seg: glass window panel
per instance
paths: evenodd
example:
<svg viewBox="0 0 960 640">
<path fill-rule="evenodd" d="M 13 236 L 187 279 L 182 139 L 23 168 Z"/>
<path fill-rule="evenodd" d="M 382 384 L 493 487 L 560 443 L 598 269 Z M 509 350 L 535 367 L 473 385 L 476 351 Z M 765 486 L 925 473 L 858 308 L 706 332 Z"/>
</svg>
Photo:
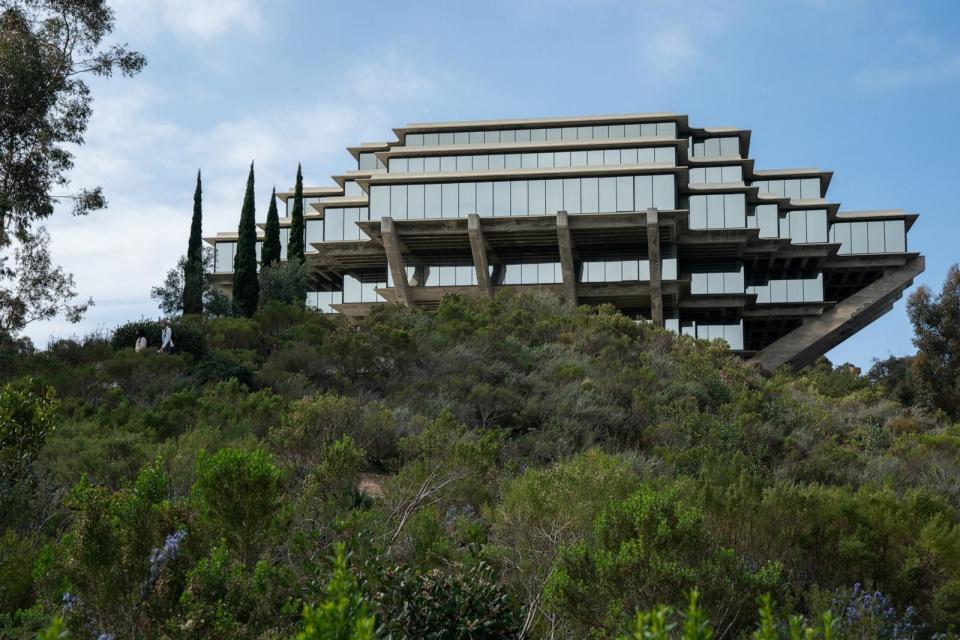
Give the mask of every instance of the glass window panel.
<svg viewBox="0 0 960 640">
<path fill-rule="evenodd" d="M 617 165 L 621 164 L 621 155 L 619 149 L 607 149 L 603 151 L 603 164 L 608 166 Z"/>
<path fill-rule="evenodd" d="M 746 205 L 745 194 L 724 194 L 725 223 L 725 227 L 730 228 L 742 228 L 746 226 Z"/>
<path fill-rule="evenodd" d="M 424 219 L 424 185 L 420 184 L 417 184 L 408 186 L 408 219 Z"/>
<path fill-rule="evenodd" d="M 435 156 L 433 157 L 428 157 L 424 158 L 424 166 L 425 172 L 440 172 L 440 157 Z"/>
<path fill-rule="evenodd" d="M 599 126 L 594 126 L 592 130 L 592 139 L 609 139 L 609 127 L 606 125 L 601 125 Z"/>
<path fill-rule="evenodd" d="M 621 139 L 625 137 L 625 129 L 624 125 L 610 125 L 608 134 L 610 139 Z"/>
<path fill-rule="evenodd" d="M 705 156 L 710 157 L 715 157 L 720 155 L 720 138 L 709 138 L 704 141 L 704 152 Z"/>
<path fill-rule="evenodd" d="M 469 138 L 470 144 L 480 144 L 484 142 L 484 131 L 470 131 Z"/>
<path fill-rule="evenodd" d="M 656 123 L 657 135 L 659 137 L 665 137 L 676 138 L 676 124 L 672 122 L 668 122 L 664 123 Z"/>
<path fill-rule="evenodd" d="M 496 143 L 500 142 L 500 131 L 484 131 L 484 143 Z"/>
<path fill-rule="evenodd" d="M 493 182 L 481 182 L 476 185 L 477 215 L 489 217 L 493 215 Z"/>
<path fill-rule="evenodd" d="M 743 334 L 742 323 L 739 324 L 724 325 L 724 339 L 732 350 L 743 350 Z"/>
<path fill-rule="evenodd" d="M 476 284 L 475 279 L 476 272 L 473 266 L 469 265 L 460 265 L 455 267 L 456 274 L 455 275 L 455 284 L 464 286 Z"/>
<path fill-rule="evenodd" d="M 537 154 L 537 166 L 540 168 L 552 168 L 554 165 L 554 156 L 553 152 L 542 152 Z"/>
<path fill-rule="evenodd" d="M 730 157 L 737 157 L 740 155 L 739 146 L 739 138 L 735 137 L 726 137 L 721 139 L 720 140 L 720 155 Z"/>
<path fill-rule="evenodd" d="M 455 267 L 443 265 L 437 268 L 439 272 L 439 286 L 451 286 L 456 284 L 455 276 L 456 277 Z"/>
<path fill-rule="evenodd" d="M 408 162 L 409 162 L 407 158 L 392 158 L 389 163 L 389 171 L 395 173 L 403 173 L 408 172 Z"/>
<path fill-rule="evenodd" d="M 674 176 L 670 174 L 653 175 L 653 198 L 654 206 L 662 210 L 670 210 L 675 209 L 675 199 Z"/>
<path fill-rule="evenodd" d="M 724 273 L 724 282 L 723 287 L 725 293 L 744 293 L 744 280 L 743 269 L 735 272 L 730 272 Z"/>
<path fill-rule="evenodd" d="M 869 249 L 866 223 L 858 223 L 850 223 L 851 233 L 851 244 L 852 252 L 856 254 L 867 253 Z"/>
<path fill-rule="evenodd" d="M 326 241 L 338 241 L 343 239 L 343 209 L 325 209 L 325 222 L 324 237 Z"/>
<path fill-rule="evenodd" d="M 806 199 L 817 199 L 821 197 L 820 186 L 820 178 L 808 178 L 801 181 L 801 198 Z"/>
<path fill-rule="evenodd" d="M 504 168 L 507 169 L 521 169 L 521 154 L 506 154 Z"/>
<path fill-rule="evenodd" d="M 563 179 L 564 190 L 563 199 L 563 203 L 565 210 L 569 213 L 581 213 L 580 186 L 580 178 Z"/>
<path fill-rule="evenodd" d="M 489 170 L 500 170 L 504 169 L 505 163 L 505 156 L 502 154 L 495 154 L 489 156 Z"/>
<path fill-rule="evenodd" d="M 644 211 L 653 206 L 653 185 L 652 176 L 635 176 L 635 211 Z"/>
<path fill-rule="evenodd" d="M 883 221 L 870 221 L 866 223 L 868 228 L 868 251 L 871 253 L 884 253 L 884 228 Z"/>
<path fill-rule="evenodd" d="M 521 168 L 537 168 L 537 153 L 524 153 L 521 157 Z"/>
<path fill-rule="evenodd" d="M 801 197 L 800 180 L 784 180 L 784 193 L 785 197 L 798 199 Z"/>
<path fill-rule="evenodd" d="M 427 184 L 425 187 L 425 218 L 441 218 L 441 184 Z"/>
<path fill-rule="evenodd" d="M 888 253 L 901 253 L 906 251 L 906 243 L 905 222 L 901 220 L 884 221 L 885 251 Z"/>
<path fill-rule="evenodd" d="M 822 275 L 818 275 L 818 278 L 806 279 L 803 280 L 803 302 L 816 302 L 823 301 Z"/>
<path fill-rule="evenodd" d="M 424 158 L 420 157 L 413 157 L 408 159 L 408 171 L 412 173 L 420 173 L 424 172 Z"/>
<path fill-rule="evenodd" d="M 529 129 L 521 129 L 516 131 L 516 142 L 520 143 L 523 142 L 531 142 L 531 133 Z"/>
<path fill-rule="evenodd" d="M 407 219 L 407 185 L 392 185 L 390 188 L 391 192 L 390 211 L 391 216 L 397 219 Z"/>
<path fill-rule="evenodd" d="M 516 142 L 516 130 L 502 130 L 500 133 L 500 143 L 511 143 Z"/>
<path fill-rule="evenodd" d="M 827 242 L 827 214 L 826 210 L 812 210 L 806 212 L 807 224 L 807 243 L 822 243 Z"/>
<path fill-rule="evenodd" d="M 719 294 L 724 293 L 723 287 L 724 285 L 724 274 L 719 272 L 711 272 L 707 274 L 707 292 L 710 294 Z"/>
<path fill-rule="evenodd" d="M 803 280 L 801 279 L 792 279 L 787 281 L 787 302 L 803 302 L 804 293 Z"/>
<path fill-rule="evenodd" d="M 548 128 L 546 131 L 546 137 L 547 141 L 561 141 L 561 128 Z"/>
<path fill-rule="evenodd" d="M 286 259 L 289 236 L 289 227 L 285 227 L 280 229 L 281 253 L 281 259 Z"/>
<path fill-rule="evenodd" d="M 667 163 L 673 165 L 675 161 L 675 152 L 673 147 L 656 147 L 653 149 L 654 155 L 654 161 L 658 163 Z"/>
<path fill-rule="evenodd" d="M 473 170 L 472 160 L 472 156 L 456 156 L 456 171 L 468 171 Z"/>
<path fill-rule="evenodd" d="M 621 164 L 637 164 L 637 149 L 620 149 L 621 160 Z"/>
<path fill-rule="evenodd" d="M 598 211 L 603 212 L 613 212 L 617 211 L 617 179 L 614 177 L 605 177 L 599 179 L 599 204 Z"/>
<path fill-rule="evenodd" d="M 712 183 L 714 184 L 722 182 L 722 167 L 706 167 L 705 170 L 705 177 L 704 181 L 707 183 Z"/>
<path fill-rule="evenodd" d="M 840 244 L 838 254 L 847 254 L 851 253 L 852 247 L 851 236 L 849 224 L 845 223 L 836 223 L 830 227 L 831 242 Z"/>
<path fill-rule="evenodd" d="M 690 184 L 701 184 L 705 182 L 706 176 L 706 168 L 690 168 L 688 174 L 688 180 Z"/>
<path fill-rule="evenodd" d="M 602 166 L 604 163 L 604 150 L 589 150 L 587 154 L 587 166 Z"/>
<path fill-rule="evenodd" d="M 633 138 L 640 137 L 640 124 L 627 124 L 624 127 L 625 138 Z"/>
<path fill-rule="evenodd" d="M 563 181 L 558 179 L 546 180 L 546 204 L 545 213 L 552 214 L 564 210 L 563 203 Z"/>
<path fill-rule="evenodd" d="M 508 216 L 510 213 L 510 183 L 503 181 L 494 182 L 494 216 Z"/>
<path fill-rule="evenodd" d="M 655 150 L 652 148 L 642 148 L 637 150 L 637 160 L 639 164 L 650 164 L 655 162 Z"/>
<path fill-rule="evenodd" d="M 537 284 L 538 270 L 538 264 L 523 264 L 521 267 L 521 284 Z"/>
<path fill-rule="evenodd" d="M 372 214 L 376 219 L 390 215 L 390 186 L 372 186 L 370 189 L 370 206 Z"/>
<path fill-rule="evenodd" d="M 769 284 L 770 292 L 770 301 L 773 303 L 781 303 L 787 301 L 787 295 L 786 280 L 771 280 Z"/>
<path fill-rule="evenodd" d="M 591 178 L 581 178 L 581 213 L 594 213 L 598 212 L 598 178 L 593 177 Z"/>
<path fill-rule="evenodd" d="M 587 151 L 573 151 L 570 153 L 571 157 L 571 161 L 570 166 L 587 166 Z"/>
<path fill-rule="evenodd" d="M 689 204 L 690 214 L 689 223 L 691 229 L 703 229 L 707 228 L 707 214 L 706 197 L 701 195 L 689 197 Z"/>
<path fill-rule="evenodd" d="M 510 285 L 521 284 L 521 265 L 517 264 L 505 264 L 503 284 Z"/>
<path fill-rule="evenodd" d="M 454 144 L 460 145 L 463 144 L 467 144 L 469 141 L 469 132 L 454 132 Z"/>
<path fill-rule="evenodd" d="M 735 182 L 742 182 L 742 168 L 738 165 L 734 165 L 732 166 L 726 166 L 722 167 L 722 182 L 726 183 Z"/>
<path fill-rule="evenodd" d="M 459 217 L 465 218 L 468 214 L 477 213 L 476 208 L 476 182 L 459 183 L 459 208 L 458 206 Z"/>
<path fill-rule="evenodd" d="M 589 126 L 583 126 L 577 128 L 577 140 L 591 140 L 593 136 L 593 128 Z"/>
<path fill-rule="evenodd" d="M 571 167 L 571 155 L 569 151 L 559 151 L 554 153 L 555 167 Z"/>
<path fill-rule="evenodd" d="M 438 133 L 428 133 L 423 135 L 423 140 L 424 146 L 437 146 L 439 138 Z"/>
<path fill-rule="evenodd" d="M 408 134 L 405 138 L 405 146 L 423 146 L 423 138 L 422 134 Z"/>
<path fill-rule="evenodd" d="M 489 156 L 485 155 L 473 155 L 473 171 L 486 170 L 489 168 Z"/>
<path fill-rule="evenodd" d="M 539 129 L 532 129 L 530 132 L 530 140 L 533 142 L 541 142 L 546 140 L 546 130 L 541 128 Z"/>
<path fill-rule="evenodd" d="M 307 244 L 319 242 L 323 241 L 323 219 L 309 219 L 305 221 L 306 229 L 306 240 Z M 312 247 L 308 250 L 315 251 Z"/>
<path fill-rule="evenodd" d="M 441 217 L 446 218 L 455 218 L 459 215 L 458 192 L 458 183 L 442 183 L 442 198 Z"/>
<path fill-rule="evenodd" d="M 510 214 L 516 216 L 524 216 L 528 214 L 527 190 L 527 181 L 511 181 Z"/>
<path fill-rule="evenodd" d="M 640 126 L 640 135 L 643 137 L 656 137 L 656 123 L 642 123 Z"/>
<path fill-rule="evenodd" d="M 446 145 L 448 146 L 454 144 L 454 134 L 451 132 L 447 132 L 443 133 L 440 133 L 438 137 L 438 141 L 440 145 Z"/>
<path fill-rule="evenodd" d="M 724 227 L 724 215 L 723 194 L 709 194 L 706 196 L 707 204 L 707 228 L 715 229 Z"/>
<path fill-rule="evenodd" d="M 227 273 L 233 271 L 234 252 L 235 243 L 221 242 L 216 243 L 215 264 L 215 272 L 220 273 Z"/>
<path fill-rule="evenodd" d="M 533 180 L 528 183 L 529 211 L 529 215 L 541 215 L 547 213 L 545 197 L 546 193 L 544 180 Z"/>
<path fill-rule="evenodd" d="M 633 191 L 634 181 L 632 176 L 618 176 L 616 179 L 616 211 L 634 211 L 634 198 Z"/>
<path fill-rule="evenodd" d="M 634 259 L 632 260 L 625 260 L 622 264 L 622 277 L 623 281 L 635 281 L 639 280 L 639 262 Z"/>
<path fill-rule="evenodd" d="M 537 277 L 537 282 L 546 284 L 554 282 L 554 274 L 553 263 L 541 263 L 537 265 L 538 270 Z"/>
<path fill-rule="evenodd" d="M 638 277 L 640 281 L 650 281 L 649 263 L 649 259 L 646 259 L 638 261 L 638 267 L 639 273 Z"/>
<path fill-rule="evenodd" d="M 694 142 L 693 147 L 693 157 L 705 157 L 705 146 L 703 142 L 700 142 Z"/>
<path fill-rule="evenodd" d="M 455 156 L 442 156 L 440 159 L 440 170 L 444 172 L 450 172 L 456 170 L 456 165 L 457 161 Z"/>
</svg>

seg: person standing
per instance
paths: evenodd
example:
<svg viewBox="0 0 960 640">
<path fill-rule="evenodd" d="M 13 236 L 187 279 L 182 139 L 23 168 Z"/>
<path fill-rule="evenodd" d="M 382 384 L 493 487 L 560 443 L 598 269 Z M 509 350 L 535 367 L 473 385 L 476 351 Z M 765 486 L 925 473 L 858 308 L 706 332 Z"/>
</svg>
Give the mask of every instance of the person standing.
<svg viewBox="0 0 960 640">
<path fill-rule="evenodd" d="M 139 353 L 147 348 L 147 339 L 145 333 L 143 329 L 137 329 L 137 338 L 135 344 L 135 351 Z"/>
<path fill-rule="evenodd" d="M 172 328 L 168 320 L 164 319 L 160 321 L 161 327 L 161 345 L 157 352 L 171 353 L 173 349 L 174 345 L 172 337 Z"/>
</svg>

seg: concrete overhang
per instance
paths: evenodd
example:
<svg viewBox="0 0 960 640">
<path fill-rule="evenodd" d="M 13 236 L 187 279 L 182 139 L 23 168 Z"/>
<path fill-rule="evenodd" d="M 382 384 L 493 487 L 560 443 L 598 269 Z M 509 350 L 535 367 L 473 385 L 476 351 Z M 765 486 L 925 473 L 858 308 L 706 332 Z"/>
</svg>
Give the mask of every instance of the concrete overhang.
<svg viewBox="0 0 960 640">
<path fill-rule="evenodd" d="M 343 193 L 343 185 L 338 186 L 316 187 L 304 187 L 303 192 L 303 197 L 316 197 L 335 196 Z M 286 203 L 288 199 L 295 195 L 295 189 L 291 188 L 290 190 L 275 193 L 280 200 Z"/>
<path fill-rule="evenodd" d="M 706 128 L 691 128 L 687 129 L 688 136 L 695 139 L 703 138 L 726 137 L 738 137 L 740 140 L 740 145 L 741 156 L 745 158 L 749 157 L 749 148 L 751 136 L 751 131 L 732 127 L 708 127 Z"/>
<path fill-rule="evenodd" d="M 909 212 L 902 209 L 884 209 L 882 210 L 861 210 L 853 211 L 845 210 L 838 213 L 837 220 L 846 222 L 857 221 L 884 220 L 892 220 L 901 219 L 905 221 L 905 226 L 906 230 L 910 229 L 919 216 L 918 214 Z"/>
<path fill-rule="evenodd" d="M 413 174 L 380 174 L 356 181 L 365 188 L 371 185 L 387 185 L 391 184 L 459 182 L 468 181 L 474 182 L 504 180 L 519 178 L 552 178 L 633 175 L 639 172 L 651 174 L 666 174 L 671 173 L 686 177 L 687 168 L 674 166 L 666 163 L 579 167 L 510 169 L 479 171 L 421 173 Z"/>
<path fill-rule="evenodd" d="M 798 179 L 815 177 L 820 178 L 821 186 L 821 197 L 825 197 L 827 191 L 833 175 L 833 171 L 829 171 L 816 168 L 785 168 L 783 169 L 771 169 L 755 170 L 751 179 L 756 180 L 787 179 Z"/>
<path fill-rule="evenodd" d="M 384 142 L 365 142 L 358 146 L 351 146 L 347 147 L 347 151 L 353 156 L 355 160 L 359 161 L 359 157 L 360 153 L 365 153 L 381 151 L 389 148 L 391 144 L 395 144 L 396 143 Z"/>
</svg>

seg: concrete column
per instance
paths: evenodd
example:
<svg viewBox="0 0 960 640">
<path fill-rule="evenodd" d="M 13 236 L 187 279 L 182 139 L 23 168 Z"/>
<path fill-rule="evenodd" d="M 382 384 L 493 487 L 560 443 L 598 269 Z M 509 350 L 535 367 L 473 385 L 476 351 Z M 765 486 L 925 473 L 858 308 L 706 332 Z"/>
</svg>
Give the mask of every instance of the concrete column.
<svg viewBox="0 0 960 640">
<path fill-rule="evenodd" d="M 470 241 L 472 255 L 476 273 L 477 282 L 480 289 L 487 297 L 493 297 L 493 288 L 488 268 L 489 264 L 487 253 L 486 243 L 483 234 L 479 216 L 476 213 L 468 215 L 468 233 Z"/>
<path fill-rule="evenodd" d="M 570 305 L 576 307 L 578 303 L 577 293 L 576 270 L 573 251 L 573 242 L 569 227 L 568 215 L 566 211 L 558 211 L 556 218 L 557 232 L 562 274 L 565 294 Z"/>
<path fill-rule="evenodd" d="M 405 267 L 400 248 L 400 242 L 396 235 L 393 221 L 391 217 L 383 217 L 381 223 L 381 235 L 390 271 L 392 276 L 394 292 L 399 302 L 410 309 L 414 306 Z"/>
<path fill-rule="evenodd" d="M 650 281 L 651 319 L 654 325 L 660 327 L 664 327 L 664 319 L 662 289 L 662 279 L 661 256 L 659 237 L 658 210 L 654 208 L 648 208 L 646 216 L 646 223 Z"/>
</svg>

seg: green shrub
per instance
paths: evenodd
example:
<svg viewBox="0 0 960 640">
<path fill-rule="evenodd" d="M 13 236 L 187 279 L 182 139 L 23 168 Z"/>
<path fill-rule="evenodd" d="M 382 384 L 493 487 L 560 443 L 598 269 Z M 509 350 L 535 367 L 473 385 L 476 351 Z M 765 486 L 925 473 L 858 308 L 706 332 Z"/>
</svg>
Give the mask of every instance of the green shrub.
<svg viewBox="0 0 960 640">
<path fill-rule="evenodd" d="M 220 351 L 207 358 L 194 367 L 193 374 L 198 385 L 203 386 L 212 382 L 220 382 L 235 379 L 249 389 L 254 389 L 254 372 L 249 368 L 224 355 Z"/>
<path fill-rule="evenodd" d="M 175 353 L 186 353 L 191 355 L 197 360 L 202 359 L 208 353 L 203 321 L 195 318 L 174 318 L 171 323 Z M 114 350 L 132 349 L 136 342 L 138 330 L 143 330 L 146 336 L 148 344 L 148 349 L 155 351 L 160 347 L 161 328 L 159 322 L 142 320 L 128 323 L 119 326 L 114 330 L 110 343 Z"/>
</svg>

